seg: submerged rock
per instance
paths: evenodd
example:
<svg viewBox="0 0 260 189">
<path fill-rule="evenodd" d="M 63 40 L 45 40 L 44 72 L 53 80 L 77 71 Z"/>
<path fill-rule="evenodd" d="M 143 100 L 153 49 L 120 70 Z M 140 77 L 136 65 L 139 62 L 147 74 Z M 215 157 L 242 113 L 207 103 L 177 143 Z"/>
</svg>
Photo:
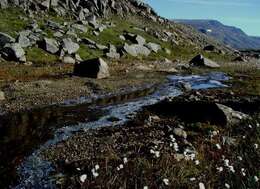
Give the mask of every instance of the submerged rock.
<svg viewBox="0 0 260 189">
<path fill-rule="evenodd" d="M 106 78 L 110 76 L 109 69 L 109 68 L 106 62 L 101 58 L 94 58 L 96 59 L 92 59 L 84 61 L 78 64 L 75 64 L 74 69 L 74 75 L 78 76 L 94 78 L 101 79 Z"/>
</svg>

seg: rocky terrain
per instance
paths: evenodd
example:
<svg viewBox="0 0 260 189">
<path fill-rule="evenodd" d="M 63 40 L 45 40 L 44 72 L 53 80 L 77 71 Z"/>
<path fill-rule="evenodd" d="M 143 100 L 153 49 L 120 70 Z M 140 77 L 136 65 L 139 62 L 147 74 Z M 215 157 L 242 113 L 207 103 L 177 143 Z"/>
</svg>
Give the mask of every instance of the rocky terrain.
<svg viewBox="0 0 260 189">
<path fill-rule="evenodd" d="M 34 0 L 1 0 L 0 5 L 0 136 L 0 188 L 183 188 L 259 188 L 259 131 L 260 60 L 258 51 L 238 51 L 202 34 L 191 27 L 162 18 L 149 5 L 137 0 Z"/>
</svg>

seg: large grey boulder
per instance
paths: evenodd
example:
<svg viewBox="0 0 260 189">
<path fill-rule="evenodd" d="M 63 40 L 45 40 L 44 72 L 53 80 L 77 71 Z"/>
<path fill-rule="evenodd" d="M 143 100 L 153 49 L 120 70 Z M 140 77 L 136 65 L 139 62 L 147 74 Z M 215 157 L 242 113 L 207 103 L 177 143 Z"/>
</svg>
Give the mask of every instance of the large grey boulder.
<svg viewBox="0 0 260 189">
<path fill-rule="evenodd" d="M 42 48 L 46 51 L 52 54 L 54 54 L 58 53 L 59 49 L 59 45 L 57 41 L 55 39 L 51 38 L 44 38 L 40 45 L 41 45 Z"/>
<path fill-rule="evenodd" d="M 108 50 L 108 52 L 106 54 L 107 57 L 114 59 L 119 59 L 120 57 L 120 55 L 117 51 L 116 47 L 114 45 L 110 44 Z"/>
<path fill-rule="evenodd" d="M 95 58 L 97 59 L 92 59 L 84 61 L 78 64 L 75 64 L 74 69 L 74 75 L 83 77 L 87 77 L 101 79 L 106 78 L 110 76 L 109 69 L 109 68 L 107 64 L 104 60 L 100 58 Z"/>
<path fill-rule="evenodd" d="M 133 44 L 135 45 L 131 45 L 135 48 L 137 54 L 139 55 L 148 56 L 149 56 L 149 55 L 151 52 L 148 48 L 142 45 L 137 44 Z"/>
<path fill-rule="evenodd" d="M 135 44 L 143 45 L 147 42 L 146 41 L 142 36 L 133 34 L 131 33 L 128 33 L 124 34 L 125 39 L 129 40 L 130 41 Z"/>
<path fill-rule="evenodd" d="M 231 108 L 221 104 L 216 104 L 217 108 L 219 108 L 220 111 L 222 111 L 225 117 L 226 121 L 227 124 L 230 125 L 236 124 L 240 122 L 245 119 L 249 118 L 249 116 L 241 112 L 236 111 Z"/>
<path fill-rule="evenodd" d="M 19 45 L 21 44 L 16 43 L 12 43 L 10 44 L 6 44 L 4 48 L 2 49 L 1 53 L 5 59 L 9 60 L 14 61 L 26 62 L 25 52 L 21 46 Z"/>
<path fill-rule="evenodd" d="M 21 46 L 21 47 L 25 48 L 31 46 L 32 44 L 29 38 L 28 39 L 29 33 L 28 35 L 25 33 L 20 33 L 17 38 L 16 42 L 20 44 Z"/>
<path fill-rule="evenodd" d="M 6 44 L 15 42 L 15 39 L 9 35 L 4 33 L 0 32 L 0 49 L 3 48 Z"/>
<path fill-rule="evenodd" d="M 160 45 L 155 43 L 150 42 L 144 45 L 152 51 L 156 53 L 160 50 L 161 50 L 161 46 Z"/>
<path fill-rule="evenodd" d="M 73 24 L 71 27 L 84 33 L 86 33 L 88 30 L 89 29 L 85 26 L 81 24 Z"/>
<path fill-rule="evenodd" d="M 123 51 L 130 55 L 135 57 L 139 55 L 148 56 L 149 56 L 149 55 L 151 52 L 148 48 L 142 45 L 137 44 L 129 45 L 126 43 L 125 44 L 123 47 Z"/>
<path fill-rule="evenodd" d="M 133 45 L 128 45 L 126 42 L 123 47 L 123 51 L 130 55 L 135 57 L 139 55 L 137 53 L 135 47 L 131 46 Z"/>
<path fill-rule="evenodd" d="M 78 51 L 80 47 L 77 43 L 73 42 L 71 38 L 67 38 L 62 40 L 62 44 L 63 50 L 69 54 L 74 54 Z"/>
<path fill-rule="evenodd" d="M 0 8 L 3 9 L 7 8 L 8 6 L 8 1 L 6 0 L 1 0 L 0 3 Z"/>
<path fill-rule="evenodd" d="M 190 64 L 193 66 L 205 67 L 212 68 L 219 68 L 220 66 L 215 62 L 211 60 L 204 57 L 202 57 L 204 56 L 200 54 L 196 56 L 190 61 Z"/>
</svg>

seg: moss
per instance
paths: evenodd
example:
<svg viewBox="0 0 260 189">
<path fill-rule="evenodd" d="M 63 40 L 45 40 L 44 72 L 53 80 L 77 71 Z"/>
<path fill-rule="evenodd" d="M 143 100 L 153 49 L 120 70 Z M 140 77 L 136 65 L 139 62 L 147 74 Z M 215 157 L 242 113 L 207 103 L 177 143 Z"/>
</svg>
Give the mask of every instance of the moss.
<svg viewBox="0 0 260 189">
<path fill-rule="evenodd" d="M 26 50 L 27 58 L 27 60 L 32 62 L 35 63 L 40 64 L 55 63 L 59 62 L 58 56 L 52 55 L 43 50 L 39 48 L 33 47 L 34 48 L 30 48 Z"/>
</svg>

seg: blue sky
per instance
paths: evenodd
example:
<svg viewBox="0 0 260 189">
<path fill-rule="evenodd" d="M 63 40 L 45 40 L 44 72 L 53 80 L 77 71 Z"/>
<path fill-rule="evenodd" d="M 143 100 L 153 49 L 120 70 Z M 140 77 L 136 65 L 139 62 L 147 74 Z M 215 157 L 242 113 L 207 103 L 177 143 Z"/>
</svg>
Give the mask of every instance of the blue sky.
<svg viewBox="0 0 260 189">
<path fill-rule="evenodd" d="M 240 28 L 248 34 L 255 36 L 260 36 L 260 0 L 144 0 L 149 4 L 155 9 L 158 14 L 167 18 L 184 19 L 214 19 L 218 20 L 227 25 L 236 26 Z"/>
</svg>

